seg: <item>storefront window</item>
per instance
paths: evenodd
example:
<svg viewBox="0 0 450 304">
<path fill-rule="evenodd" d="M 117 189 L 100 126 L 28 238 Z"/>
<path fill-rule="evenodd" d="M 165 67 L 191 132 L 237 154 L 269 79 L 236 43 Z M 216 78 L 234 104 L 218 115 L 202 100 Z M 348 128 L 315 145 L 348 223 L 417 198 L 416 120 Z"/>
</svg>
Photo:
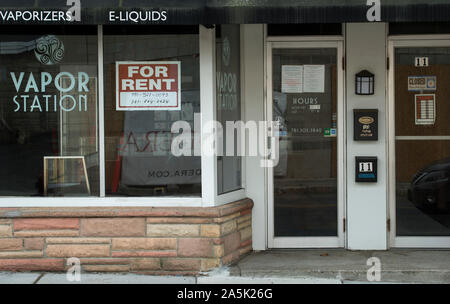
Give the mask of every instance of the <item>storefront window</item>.
<svg viewBox="0 0 450 304">
<path fill-rule="evenodd" d="M 105 146 L 106 173 L 105 180 L 106 196 L 160 196 L 201 195 L 201 156 L 175 156 L 171 150 L 172 141 L 178 134 L 171 132 L 172 123 L 180 120 L 187 122 L 191 129 L 192 141 L 199 126 L 194 114 L 200 112 L 200 79 L 198 26 L 151 26 L 127 27 L 105 26 L 104 30 Z"/>
<path fill-rule="evenodd" d="M 450 47 L 428 47 L 426 48 L 396 48 L 395 53 L 395 111 L 396 189 L 396 226 L 397 236 L 450 236 L 450 126 L 448 119 L 450 112 L 450 93 L 447 84 L 450 79 Z"/>
<path fill-rule="evenodd" d="M 24 27 L 20 26 L 8 27 L 2 26 L 3 33 L 0 37 L 0 158 L 2 163 L 0 173 L 0 196 L 86 196 L 99 194 L 99 176 L 97 102 L 97 27 L 46 26 Z"/>
<path fill-rule="evenodd" d="M 234 140 L 227 140 L 227 135 L 229 138 L 232 134 L 227 134 L 227 123 L 232 123 L 239 122 L 241 118 L 240 64 L 240 25 L 222 25 L 216 27 L 216 89 L 217 121 L 221 123 L 223 130 L 223 151 L 224 157 L 219 155 L 217 160 L 218 188 L 218 194 L 222 194 L 228 192 L 240 189 L 242 184 L 241 177 L 242 166 L 239 148 L 240 140 L 239 133 L 244 129 L 235 128 L 234 135 Z M 229 153 L 232 149 L 233 153 Z"/>
</svg>

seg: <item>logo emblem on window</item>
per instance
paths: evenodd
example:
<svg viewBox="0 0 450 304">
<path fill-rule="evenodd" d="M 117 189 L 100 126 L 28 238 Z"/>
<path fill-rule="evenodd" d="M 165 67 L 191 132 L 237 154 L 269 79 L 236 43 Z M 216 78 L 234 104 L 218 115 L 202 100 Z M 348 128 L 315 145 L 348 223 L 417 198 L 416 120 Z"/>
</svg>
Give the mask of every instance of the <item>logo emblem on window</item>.
<svg viewBox="0 0 450 304">
<path fill-rule="evenodd" d="M 231 49 L 229 41 L 227 37 L 226 36 L 223 40 L 222 51 L 222 60 L 224 65 L 227 66 L 229 65 L 230 61 Z"/>
<path fill-rule="evenodd" d="M 51 65 L 59 63 L 63 59 L 64 55 L 64 45 L 56 36 L 52 35 L 48 35 L 40 38 L 36 41 L 35 55 L 39 62 L 46 65 Z"/>
</svg>

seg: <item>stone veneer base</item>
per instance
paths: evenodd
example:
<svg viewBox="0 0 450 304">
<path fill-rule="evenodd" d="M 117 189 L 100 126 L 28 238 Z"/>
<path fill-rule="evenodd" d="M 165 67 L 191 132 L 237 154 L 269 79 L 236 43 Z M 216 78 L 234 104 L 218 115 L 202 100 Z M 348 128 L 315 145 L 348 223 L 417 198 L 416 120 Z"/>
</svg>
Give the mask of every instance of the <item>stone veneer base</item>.
<svg viewBox="0 0 450 304">
<path fill-rule="evenodd" d="M 161 275 L 193 275 L 235 262 L 243 255 L 252 250 L 252 221 L 251 214 L 253 203 L 249 198 L 217 207 L 85 207 L 11 208 L 0 208 L 0 271 L 63 271 L 68 270 L 67 259 L 75 257 L 80 259 L 82 272 L 134 272 Z"/>
</svg>

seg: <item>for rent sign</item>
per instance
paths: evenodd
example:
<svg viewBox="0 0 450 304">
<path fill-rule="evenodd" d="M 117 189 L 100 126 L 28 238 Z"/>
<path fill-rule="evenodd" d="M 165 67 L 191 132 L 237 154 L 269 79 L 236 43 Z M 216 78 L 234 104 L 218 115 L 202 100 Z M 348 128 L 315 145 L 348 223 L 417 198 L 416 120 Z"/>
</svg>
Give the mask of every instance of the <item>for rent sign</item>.
<svg viewBox="0 0 450 304">
<path fill-rule="evenodd" d="M 116 110 L 122 111 L 177 110 L 181 110 L 181 100 L 180 61 L 174 61 L 165 62 L 161 61 L 155 61 L 153 62 L 116 62 Z"/>
</svg>

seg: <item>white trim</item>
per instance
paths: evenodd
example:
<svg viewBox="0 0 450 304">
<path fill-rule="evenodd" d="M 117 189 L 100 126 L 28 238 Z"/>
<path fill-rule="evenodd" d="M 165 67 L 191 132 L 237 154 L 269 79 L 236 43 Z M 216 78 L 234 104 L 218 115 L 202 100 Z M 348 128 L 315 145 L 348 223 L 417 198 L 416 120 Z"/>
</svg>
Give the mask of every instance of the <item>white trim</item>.
<svg viewBox="0 0 450 304">
<path fill-rule="evenodd" d="M 246 197 L 246 190 L 242 188 L 237 190 L 236 190 L 216 196 L 215 203 L 216 206 L 221 205 L 232 202 L 247 198 Z"/>
<path fill-rule="evenodd" d="M 268 248 L 276 248 L 274 234 L 275 236 L 274 227 L 274 177 L 273 175 L 274 169 L 269 167 L 270 168 L 266 168 L 266 176 L 267 184 L 266 182 L 267 200 L 267 240 Z M 265 60 L 266 64 L 266 74 L 265 78 L 266 88 L 266 94 L 264 109 L 265 107 L 265 121 L 271 121 L 273 118 L 273 110 L 272 106 L 273 100 L 273 87 L 272 78 L 273 72 L 272 59 L 272 55 L 273 43 L 268 41 L 266 44 L 266 56 Z M 265 141 L 264 146 L 267 150 L 268 144 L 268 134 L 264 136 Z M 265 155 L 267 155 L 267 151 L 265 151 Z"/>
<path fill-rule="evenodd" d="M 140 206 L 145 207 L 202 207 L 202 201 L 200 197 L 119 197 L 108 197 L 104 198 L 94 197 L 0 197 L 0 207 L 35 207 L 39 208 L 50 207 L 68 207 L 72 208 L 79 207 L 136 207 Z"/>
<path fill-rule="evenodd" d="M 425 39 L 419 40 L 399 40 L 389 39 L 389 43 L 393 45 L 394 48 L 400 48 L 405 47 L 403 48 L 422 47 L 450 47 L 450 36 L 447 36 L 446 40 Z M 396 66 L 392 65 L 393 69 Z M 393 55 L 395 56 L 395 52 Z"/>
<path fill-rule="evenodd" d="M 346 124 L 347 120 L 346 115 L 347 111 L 345 89 L 345 73 L 342 59 L 345 58 L 344 41 L 337 41 L 337 121 L 338 119 L 337 126 L 338 130 L 337 133 L 338 137 L 337 148 L 338 153 L 337 166 L 337 175 L 338 221 L 338 247 L 345 247 L 347 242 L 344 230 L 348 230 L 343 224 L 344 218 L 347 218 L 346 213 L 347 191 L 347 176 L 346 172 L 347 164 L 346 150 L 347 134 L 347 129 Z"/>
<path fill-rule="evenodd" d="M 450 237 L 442 236 L 443 237 L 435 236 L 431 236 L 427 237 L 396 237 L 395 242 L 395 247 L 400 248 L 450 248 Z"/>
<path fill-rule="evenodd" d="M 396 227 L 396 176 L 395 167 L 396 163 L 395 150 L 395 144 L 396 140 L 449 140 L 450 136 L 395 136 L 395 48 L 410 47 L 450 47 L 450 35 L 412 35 L 410 36 L 392 36 L 388 37 L 388 58 L 390 59 L 387 86 L 388 98 L 386 99 L 387 105 L 387 114 L 386 127 L 388 131 L 388 192 L 389 216 L 390 222 L 389 243 L 389 247 L 410 248 L 450 248 L 450 237 L 436 237 L 432 236 L 426 237 L 407 237 L 397 236 Z"/>
<path fill-rule="evenodd" d="M 203 135 L 203 128 L 208 122 L 215 121 L 216 115 L 216 91 L 215 76 L 216 72 L 215 49 L 215 29 L 209 29 L 199 24 L 200 58 L 200 100 L 202 137 Z M 202 154 L 201 159 L 202 177 L 201 175 L 202 193 L 202 206 L 206 207 L 215 205 L 215 201 L 217 194 L 217 159 L 216 155 L 208 156 Z"/>
<path fill-rule="evenodd" d="M 233 190 L 225 193 L 219 194 L 218 191 L 217 179 L 218 181 L 217 156 L 216 158 L 214 170 L 216 181 L 215 179 L 216 187 L 215 191 L 214 205 L 217 206 L 221 205 L 246 198 L 245 181 L 245 161 L 246 157 L 241 155 L 241 184 L 239 189 Z M 240 120 L 245 122 L 245 102 L 244 98 L 245 94 L 243 89 L 245 84 L 244 66 L 245 62 L 244 55 L 244 50 L 243 27 L 239 24 L 240 46 L 239 54 L 240 58 L 240 91 L 241 111 L 241 115 Z M 214 100 L 214 120 L 216 120 L 217 114 L 217 107 L 215 98 Z M 214 88 L 216 88 L 216 72 L 214 72 Z M 214 54 L 216 54 L 216 44 L 214 40 Z M 245 152 L 248 141 L 246 143 L 242 148 Z M 214 68 L 216 65 L 216 59 L 214 56 Z M 215 38 L 215 31 L 214 36 Z"/>
<path fill-rule="evenodd" d="M 395 247 L 396 229 L 396 197 L 395 193 L 396 189 L 395 180 L 396 180 L 395 169 L 395 129 L 395 102 L 394 98 L 395 94 L 395 76 L 394 72 L 395 62 L 395 56 L 394 47 L 392 41 L 388 41 L 388 46 L 389 70 L 387 86 L 389 94 L 387 101 L 387 113 L 388 117 L 386 121 L 386 129 L 388 133 L 388 152 L 387 156 L 388 160 L 388 189 L 389 219 L 391 223 L 390 225 L 389 240 L 389 247 Z"/>
<path fill-rule="evenodd" d="M 269 53 L 269 42 L 267 41 L 268 25 L 264 23 L 263 28 L 263 65 L 264 70 L 263 93 L 264 98 L 263 99 L 263 120 L 268 122 L 268 119 L 272 117 L 272 109 L 270 109 L 270 116 L 267 112 L 268 108 L 268 101 L 269 83 L 268 79 L 269 71 L 269 63 L 267 58 L 272 57 L 271 48 Z M 273 199 L 268 197 L 273 191 L 273 179 L 270 183 L 269 170 L 265 169 L 264 172 L 264 189 L 266 189 L 264 192 L 264 211 L 265 217 L 263 218 L 264 222 L 264 233 L 266 242 L 265 245 L 265 250 L 273 246 L 273 238 L 269 238 L 270 231 L 269 224 L 269 200 Z M 264 135 L 264 147 L 267 147 L 268 137 Z M 272 67 L 270 63 L 270 76 L 272 73 Z M 270 83 L 270 92 L 272 92 L 272 83 Z M 260 157 L 260 161 L 264 158 Z"/>
<path fill-rule="evenodd" d="M 268 36 L 267 38 L 267 42 L 291 42 L 318 41 L 324 41 L 328 42 L 333 41 L 344 41 L 344 37 L 342 36 Z"/>
<path fill-rule="evenodd" d="M 306 40 L 304 41 L 295 42 L 293 41 L 283 42 L 279 41 L 275 42 L 271 42 L 272 48 L 336 48 L 341 44 L 342 46 L 342 42 L 338 40 L 339 41 L 314 41 Z M 336 61 L 341 64 L 342 63 L 341 59 Z"/>
<path fill-rule="evenodd" d="M 342 108 L 339 107 L 339 99 L 338 102 L 338 123 L 338 127 L 343 130 L 343 136 L 339 139 L 341 140 L 342 150 L 338 150 L 343 154 L 338 159 L 338 170 L 340 169 L 342 173 L 341 186 L 338 179 L 338 191 L 342 189 L 342 195 L 337 197 L 342 201 L 340 208 L 342 215 L 338 214 L 338 219 L 340 223 L 339 230 L 342 234 L 342 241 L 341 247 L 348 248 L 348 240 L 347 236 L 348 230 L 347 225 L 345 228 L 343 222 L 346 218 L 346 224 L 348 223 L 347 208 L 347 197 L 348 190 L 347 169 L 347 108 L 346 73 L 347 67 L 342 65 L 347 62 L 347 58 L 346 54 L 347 44 L 346 33 L 347 35 L 347 23 L 342 23 L 342 34 L 343 38 L 342 45 L 342 52 L 341 57 L 338 57 L 338 73 L 342 73 L 341 78 L 342 84 L 338 83 L 338 96 L 342 96 L 342 103 L 341 101 Z M 341 58 L 343 58 L 344 62 L 342 62 Z M 339 90 L 343 91 L 339 94 Z M 339 116 L 339 109 L 341 114 Z M 339 76 L 338 81 L 339 83 Z"/>
<path fill-rule="evenodd" d="M 44 160 L 47 159 L 79 159 L 85 157 L 82 155 L 80 156 L 43 156 Z"/>
<path fill-rule="evenodd" d="M 337 160 L 338 172 L 337 177 L 338 217 L 337 222 L 338 224 L 336 237 L 274 237 L 274 185 L 273 168 L 267 168 L 267 178 L 268 216 L 267 224 L 268 228 L 268 248 L 303 248 L 326 247 L 345 247 L 346 241 L 343 224 L 343 220 L 345 216 L 346 188 L 346 175 L 345 170 L 346 166 L 345 151 L 346 134 L 345 119 L 345 105 L 344 72 L 342 64 L 342 60 L 344 53 L 343 37 L 329 41 L 320 40 L 314 41 L 307 39 L 312 37 L 306 37 L 300 41 L 293 41 L 283 42 L 281 41 L 267 42 L 266 51 L 266 83 L 267 81 L 265 108 L 266 114 L 266 120 L 271 120 L 273 116 L 272 111 L 272 48 L 335 48 L 337 51 L 336 58 L 337 62 L 336 66 L 337 78 L 337 107 L 338 151 Z"/>
<path fill-rule="evenodd" d="M 430 35 L 422 34 L 420 35 L 394 35 L 388 36 L 388 41 L 394 41 L 399 42 L 403 40 L 407 40 L 409 42 L 413 42 L 418 41 L 418 42 L 426 40 L 443 40 L 450 39 L 450 35 L 446 34 L 434 34 Z"/>
<path fill-rule="evenodd" d="M 241 111 L 241 115 L 240 120 L 245 122 L 247 121 L 246 117 L 245 104 L 245 54 L 244 50 L 245 50 L 244 27 L 240 24 L 240 91 Z M 246 189 L 246 157 L 242 155 L 241 160 L 241 185 L 242 189 Z M 247 145 L 247 141 L 242 148 L 246 152 Z"/>
<path fill-rule="evenodd" d="M 395 140 L 450 140 L 450 136 L 395 136 Z"/>
<path fill-rule="evenodd" d="M 103 26 L 98 24 L 98 90 L 98 127 L 97 132 L 99 148 L 99 166 L 100 192 L 99 194 L 102 198 L 106 196 L 106 192 L 105 187 L 106 180 L 105 166 L 106 168 L 105 147 L 104 106 L 104 86 L 103 53 Z"/>
<path fill-rule="evenodd" d="M 105 147 L 104 142 L 105 138 L 104 121 L 104 100 L 103 37 L 103 29 L 102 25 L 97 25 L 98 37 L 97 41 L 98 53 L 98 128 L 99 160 L 100 190 L 100 196 L 82 197 L 38 197 L 8 196 L 0 197 L 0 207 L 113 207 L 117 206 L 128 207 L 142 206 L 181 207 L 201 207 L 214 206 L 214 202 L 216 191 L 216 173 L 215 161 L 210 158 L 202 156 L 202 197 L 195 197 L 191 196 L 179 197 L 105 197 Z M 199 26 L 200 72 L 200 79 L 202 84 L 200 88 L 201 100 L 201 112 L 207 114 L 202 116 L 202 125 L 215 114 L 215 82 L 210 81 L 215 77 L 215 53 L 214 30 L 209 30 L 202 26 Z M 238 195 L 243 192 L 237 191 Z"/>
<path fill-rule="evenodd" d="M 297 238 L 289 237 L 278 237 L 273 239 L 273 246 L 271 247 L 278 248 L 285 248 L 289 249 L 294 248 L 335 248 L 342 247 L 342 243 L 338 238 L 334 237 L 301 237 Z M 293 242 L 293 239 L 298 239 L 298 242 Z"/>
<path fill-rule="evenodd" d="M 395 180 L 395 173 L 390 169 L 395 167 L 395 152 L 391 153 L 392 146 L 395 146 L 395 117 L 390 113 L 394 113 L 395 109 L 394 103 L 390 101 L 394 93 L 393 88 L 394 88 L 395 78 L 392 72 L 395 62 L 393 54 L 393 50 L 391 50 L 391 43 L 388 39 L 389 28 L 389 24 L 387 25 L 386 40 L 387 72 L 388 74 L 385 81 L 386 95 L 385 99 L 386 119 L 385 124 L 386 136 L 385 140 L 386 144 L 386 175 L 387 179 L 386 186 L 386 201 L 387 205 L 386 212 L 386 218 L 390 223 L 390 230 L 386 229 L 387 250 L 394 245 L 395 239 L 394 237 L 396 232 L 395 223 L 395 219 L 392 215 L 396 208 L 392 206 L 392 196 L 395 200 L 395 184 L 393 189 L 390 181 Z"/>
</svg>

